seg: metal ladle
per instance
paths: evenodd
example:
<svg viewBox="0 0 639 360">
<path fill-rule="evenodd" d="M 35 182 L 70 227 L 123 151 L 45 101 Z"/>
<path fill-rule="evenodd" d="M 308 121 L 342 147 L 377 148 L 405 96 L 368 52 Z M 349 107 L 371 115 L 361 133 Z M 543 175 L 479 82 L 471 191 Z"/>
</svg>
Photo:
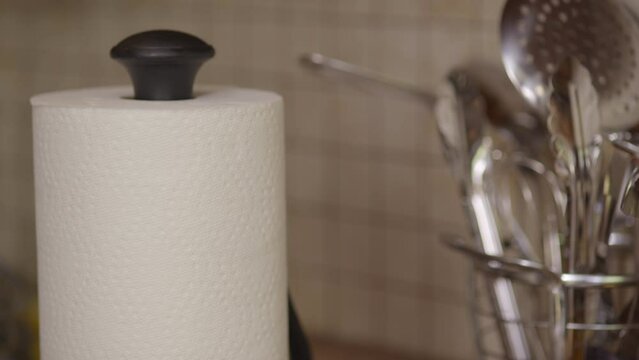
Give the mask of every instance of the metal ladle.
<svg viewBox="0 0 639 360">
<path fill-rule="evenodd" d="M 639 28 L 636 16 L 626 7 L 614 0 L 509 0 L 504 7 L 501 24 L 502 58 L 508 75 L 526 100 L 543 115 L 547 115 L 550 90 L 550 77 L 556 72 L 560 62 L 570 57 L 576 58 L 590 73 L 599 98 L 602 131 L 609 132 L 624 131 L 634 126 L 639 121 L 639 84 L 637 80 L 639 59 Z M 612 186 L 592 190 L 598 201 L 593 202 L 603 219 L 598 222 L 602 228 L 593 230 L 601 237 L 610 238 L 612 220 L 620 194 L 619 189 L 625 187 L 622 176 L 607 176 L 616 170 L 610 168 L 620 161 L 607 161 L 599 170 L 591 169 L 591 177 L 599 177 L 599 184 L 608 183 Z M 603 145 L 604 159 L 613 158 L 611 146 Z"/>
<path fill-rule="evenodd" d="M 639 110 L 639 81 L 634 81 L 639 75 L 639 32 L 637 23 L 628 9 L 615 0 L 509 0 L 504 7 L 501 25 L 502 57 L 507 74 L 526 99 L 543 114 L 548 114 L 547 104 L 550 92 L 549 79 L 557 70 L 560 63 L 569 57 L 574 57 L 588 69 L 592 76 L 594 85 L 599 95 L 604 128 L 617 130 L 630 128 L 636 124 Z"/>
</svg>

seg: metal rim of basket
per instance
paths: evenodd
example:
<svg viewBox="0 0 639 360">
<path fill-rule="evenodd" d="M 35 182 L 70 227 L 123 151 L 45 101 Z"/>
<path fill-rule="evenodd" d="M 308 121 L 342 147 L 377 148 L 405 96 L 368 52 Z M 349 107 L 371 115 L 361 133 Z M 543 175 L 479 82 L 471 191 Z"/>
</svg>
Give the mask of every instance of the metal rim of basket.
<svg viewBox="0 0 639 360">
<path fill-rule="evenodd" d="M 466 244 L 459 237 L 445 236 L 441 238 L 446 246 L 469 257 L 473 262 L 475 268 L 485 275 L 508 278 L 520 281 L 528 285 L 543 287 L 559 287 L 565 290 L 572 289 L 608 289 L 628 287 L 639 285 L 639 278 L 625 275 L 608 275 L 574 274 L 569 273 L 557 274 L 549 270 L 539 263 L 527 260 L 488 254 Z M 550 321 L 545 321 L 516 318 L 507 319 L 494 312 L 483 309 L 471 300 L 470 308 L 474 315 L 492 319 L 496 322 L 518 324 L 528 328 L 551 328 L 554 324 Z M 565 323 L 565 329 L 575 331 L 620 331 L 639 330 L 639 323 L 626 322 L 624 323 Z"/>
</svg>

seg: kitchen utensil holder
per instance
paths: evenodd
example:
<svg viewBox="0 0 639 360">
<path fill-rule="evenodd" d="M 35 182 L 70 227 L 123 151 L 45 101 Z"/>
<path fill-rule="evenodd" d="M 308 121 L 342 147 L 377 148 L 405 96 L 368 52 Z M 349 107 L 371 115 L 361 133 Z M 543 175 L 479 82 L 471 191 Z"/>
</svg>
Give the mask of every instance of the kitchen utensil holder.
<svg viewBox="0 0 639 360">
<path fill-rule="evenodd" d="M 458 237 L 443 236 L 442 240 L 446 246 L 467 257 L 472 263 L 468 281 L 470 290 L 468 307 L 471 313 L 474 335 L 480 359 L 510 359 L 499 331 L 506 324 L 520 324 L 529 332 L 536 332 L 541 343 L 543 358 L 550 359 L 561 358 L 566 346 L 563 342 L 565 332 L 604 332 L 621 334 L 633 330 L 639 330 L 639 322 L 630 321 L 574 323 L 565 321 L 566 307 L 569 306 L 566 300 L 571 292 L 615 291 L 628 290 L 633 292 L 633 302 L 626 317 L 630 319 L 637 318 L 636 312 L 639 311 L 637 301 L 639 278 L 627 275 L 556 274 L 541 264 L 528 260 L 488 254 L 469 245 Z M 488 285 L 500 279 L 508 279 L 518 288 L 538 295 L 531 298 L 535 306 L 527 311 L 537 316 L 506 317 L 495 312 L 488 291 Z"/>
</svg>

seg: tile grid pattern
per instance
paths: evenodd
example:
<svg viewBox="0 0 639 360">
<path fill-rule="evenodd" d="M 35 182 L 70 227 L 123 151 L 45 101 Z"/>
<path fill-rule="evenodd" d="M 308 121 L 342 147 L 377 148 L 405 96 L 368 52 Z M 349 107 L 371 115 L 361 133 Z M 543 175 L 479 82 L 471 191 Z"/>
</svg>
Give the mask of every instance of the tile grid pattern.
<svg viewBox="0 0 639 360">
<path fill-rule="evenodd" d="M 30 112 L 27 100 L 30 94 L 52 90 L 129 82 L 122 68 L 107 57 L 107 48 L 132 32 L 153 28 L 175 28 L 199 34 L 218 48 L 218 54 L 202 71 L 200 83 L 224 83 L 275 90 L 285 96 L 287 116 L 287 167 L 290 256 L 290 283 L 304 322 L 313 333 L 363 343 L 372 343 L 413 354 L 445 358 L 469 358 L 472 350 L 465 305 L 465 262 L 442 247 L 436 237 L 442 231 L 465 233 L 465 223 L 454 183 L 441 156 L 432 113 L 416 102 L 309 75 L 296 64 L 298 54 L 313 50 L 376 69 L 404 81 L 434 89 L 448 69 L 475 59 L 499 64 L 497 29 L 501 0 L 157 0 L 69 0 L 47 3 L 6 0 L 0 3 L 0 30 L 5 35 L 0 43 L 0 175 L 0 257 L 33 275 L 34 247 Z"/>
</svg>

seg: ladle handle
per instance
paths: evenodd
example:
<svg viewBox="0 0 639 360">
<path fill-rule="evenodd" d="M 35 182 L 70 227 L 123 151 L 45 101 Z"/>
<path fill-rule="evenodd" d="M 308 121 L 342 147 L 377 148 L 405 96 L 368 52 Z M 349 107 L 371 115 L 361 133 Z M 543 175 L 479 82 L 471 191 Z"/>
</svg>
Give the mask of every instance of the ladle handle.
<svg viewBox="0 0 639 360">
<path fill-rule="evenodd" d="M 309 69 L 322 74 L 331 75 L 335 75 L 345 80 L 349 80 L 369 86 L 379 87 L 416 98 L 431 108 L 435 103 L 436 99 L 435 95 L 421 88 L 391 78 L 372 70 L 337 59 L 328 57 L 318 53 L 308 53 L 300 56 L 299 60 L 300 64 Z"/>
</svg>

